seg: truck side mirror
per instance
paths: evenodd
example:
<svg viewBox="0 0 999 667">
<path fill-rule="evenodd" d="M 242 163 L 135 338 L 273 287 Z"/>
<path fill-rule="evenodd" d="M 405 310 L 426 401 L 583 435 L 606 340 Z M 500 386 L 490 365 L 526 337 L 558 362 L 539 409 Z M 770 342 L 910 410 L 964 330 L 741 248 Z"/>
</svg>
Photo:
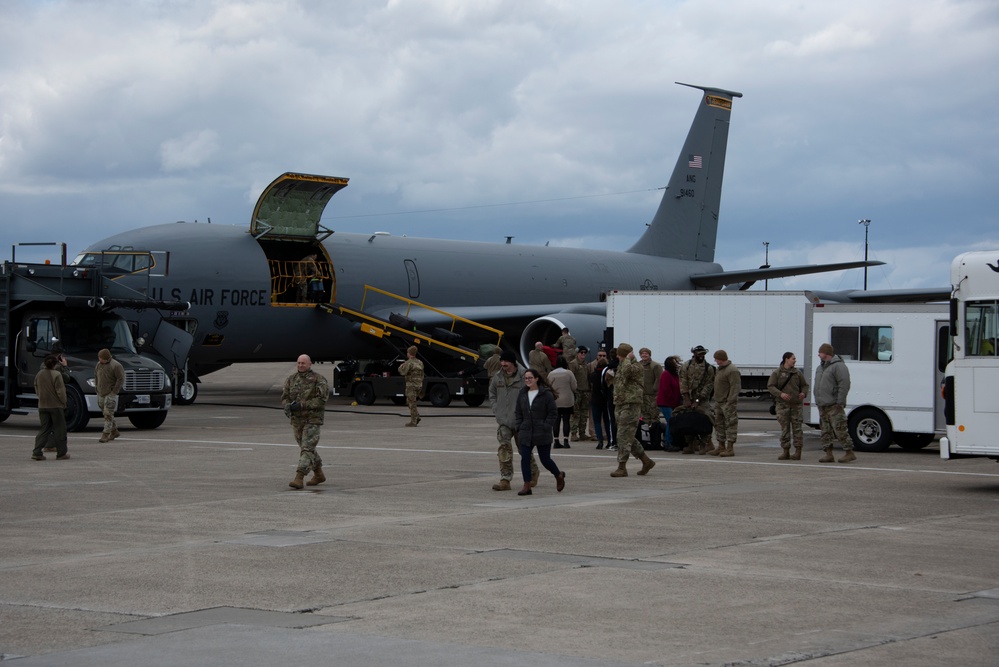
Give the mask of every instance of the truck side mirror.
<svg viewBox="0 0 999 667">
<path fill-rule="evenodd" d="M 956 335 L 957 331 L 957 327 L 959 303 L 958 299 L 952 299 L 950 301 L 949 326 L 950 330 L 950 334 L 952 337 Z"/>
</svg>

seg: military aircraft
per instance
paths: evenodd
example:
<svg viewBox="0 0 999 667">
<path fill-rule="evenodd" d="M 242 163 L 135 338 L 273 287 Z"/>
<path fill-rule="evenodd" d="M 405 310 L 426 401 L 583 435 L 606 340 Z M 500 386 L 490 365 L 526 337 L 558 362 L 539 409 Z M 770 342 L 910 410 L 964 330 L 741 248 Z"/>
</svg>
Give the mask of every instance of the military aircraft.
<svg viewBox="0 0 999 667">
<path fill-rule="evenodd" d="M 285 361 L 307 352 L 316 360 L 386 359 L 385 342 L 357 322 L 336 315 L 330 303 L 345 304 L 386 318 L 402 309 L 422 328 L 455 322 L 439 311 L 502 330 L 502 346 L 518 351 L 524 360 L 536 341 L 552 343 L 567 326 L 579 344 L 594 348 L 603 339 L 606 322 L 605 296 L 611 290 L 666 290 L 717 289 L 767 279 L 877 265 L 874 261 L 725 271 L 714 260 L 731 106 L 742 93 L 681 83 L 702 91 L 701 99 L 657 212 L 640 237 L 626 252 L 616 251 L 403 237 L 380 233 L 333 232 L 319 223 L 329 199 L 349 182 L 347 178 L 285 173 L 265 188 L 253 211 L 249 227 L 215 224 L 163 224 L 121 233 L 91 245 L 74 263 L 117 273 L 115 281 L 152 299 L 190 302 L 189 311 L 124 313 L 142 336 L 160 338 L 163 320 L 189 333 L 188 338 L 169 337 L 158 345 L 167 361 L 185 371 L 179 403 L 192 401 L 198 377 L 236 362 Z M 475 330 L 467 330 L 465 345 L 475 345 Z M 402 302 L 367 285 L 411 301 Z M 439 310 L 413 308 L 414 301 Z"/>
</svg>

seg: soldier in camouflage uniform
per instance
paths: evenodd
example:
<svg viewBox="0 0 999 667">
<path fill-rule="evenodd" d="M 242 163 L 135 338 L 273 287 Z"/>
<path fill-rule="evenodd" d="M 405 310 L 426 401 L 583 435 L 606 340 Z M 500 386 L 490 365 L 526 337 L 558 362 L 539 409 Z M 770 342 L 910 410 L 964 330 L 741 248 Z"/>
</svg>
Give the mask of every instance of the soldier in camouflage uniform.
<svg viewBox="0 0 999 667">
<path fill-rule="evenodd" d="M 780 441 L 782 452 L 777 460 L 800 460 L 803 446 L 803 419 L 802 410 L 803 400 L 809 393 L 809 385 L 802 371 L 795 367 L 797 357 L 791 352 L 784 352 L 781 365 L 771 374 L 767 388 L 774 398 L 777 420 L 781 427 Z M 790 453 L 792 436 L 795 450 L 793 454 Z"/>
<path fill-rule="evenodd" d="M 324 421 L 324 413 L 329 391 L 327 379 L 313 371 L 311 357 L 303 354 L 297 358 L 297 372 L 288 377 L 283 384 L 281 400 L 285 413 L 290 419 L 295 439 L 300 448 L 300 456 L 295 479 L 288 484 L 291 488 L 302 489 L 304 478 L 311 469 L 315 475 L 306 483 L 312 487 L 327 480 L 322 470 L 322 461 L 316 449 L 320 435 L 320 428 Z"/>
<path fill-rule="evenodd" d="M 725 350 L 718 349 L 713 355 L 718 368 L 715 375 L 714 386 L 714 398 L 716 402 L 715 415 L 715 431 L 717 446 L 709 454 L 722 457 L 729 457 L 734 456 L 734 445 L 737 439 L 738 421 L 737 405 L 739 393 L 741 389 L 741 374 L 737 367 L 730 361 Z"/>
<path fill-rule="evenodd" d="M 614 377 L 614 406 L 617 425 L 617 452 L 618 468 L 611 473 L 611 477 L 623 477 L 628 475 L 626 465 L 631 453 L 644 464 L 638 475 L 646 475 L 655 465 L 636 438 L 644 391 L 644 376 L 641 366 L 628 356 L 634 351 L 630 344 L 621 343 L 616 347 L 619 364 Z"/>
<path fill-rule="evenodd" d="M 588 350 L 585 346 L 579 346 L 576 352 L 576 358 L 569 363 L 569 369 L 576 378 L 577 388 L 575 395 L 576 400 L 570 421 L 571 441 L 585 441 L 591 439 L 585 434 L 590 413 L 590 393 L 588 365 L 586 361 Z"/>
<path fill-rule="evenodd" d="M 423 362 L 416 358 L 417 352 L 417 346 L 410 346 L 407 350 L 407 359 L 398 369 L 400 375 L 404 376 L 406 381 L 405 390 L 406 401 L 410 414 L 410 421 L 404 425 L 410 427 L 416 427 L 421 420 L 416 401 L 423 395 L 424 375 L 424 367 Z"/>
<path fill-rule="evenodd" d="M 652 359 L 651 349 L 643 347 L 639 350 L 640 358 L 640 365 L 643 371 L 643 398 L 641 412 L 642 419 L 645 424 L 650 425 L 658 421 L 661 413 L 656 403 L 659 381 L 663 369 L 662 365 Z"/>
<path fill-rule="evenodd" d="M 712 399 L 716 369 L 705 361 L 707 349 L 699 345 L 691 349 L 692 358 L 682 365 L 680 371 L 680 388 L 683 409 L 694 410 L 707 416 L 714 427 Z M 685 454 L 705 454 L 712 449 L 710 435 L 685 436 L 685 447 L 681 453 Z"/>
<path fill-rule="evenodd" d="M 516 438 L 516 404 L 520 391 L 524 385 L 523 380 L 524 368 L 517 363 L 515 354 L 505 351 L 501 357 L 501 369 L 490 378 L 489 387 L 489 401 L 497 423 L 498 456 L 501 475 L 501 480 L 491 488 L 498 491 L 511 490 L 510 482 L 514 474 L 512 441 Z M 532 452 L 531 456 L 532 488 L 539 480 L 539 470 Z"/>
<path fill-rule="evenodd" d="M 563 327 L 561 336 L 555 342 L 554 347 L 562 350 L 562 355 L 566 360 L 567 364 L 572 362 L 575 358 L 577 353 L 577 344 L 575 338 L 570 333 L 568 327 Z"/>
</svg>

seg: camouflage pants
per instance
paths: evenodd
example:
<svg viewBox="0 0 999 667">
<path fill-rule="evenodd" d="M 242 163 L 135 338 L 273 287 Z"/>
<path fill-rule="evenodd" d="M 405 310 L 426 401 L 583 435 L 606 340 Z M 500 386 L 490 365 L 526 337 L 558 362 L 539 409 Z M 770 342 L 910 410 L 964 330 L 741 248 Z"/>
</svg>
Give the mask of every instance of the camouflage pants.
<svg viewBox="0 0 999 667">
<path fill-rule="evenodd" d="M 844 409 L 840 405 L 819 406 L 822 449 L 831 449 L 837 440 L 845 450 L 852 450 L 854 444 L 848 434 L 847 420 Z"/>
<path fill-rule="evenodd" d="M 499 443 L 498 456 L 500 467 L 501 479 L 511 481 L 514 473 L 513 464 L 513 447 L 512 442 L 516 439 L 516 435 L 513 429 L 503 425 L 498 425 L 497 430 L 497 439 Z M 533 477 L 537 477 L 539 473 L 537 464 L 534 458 L 532 449 L 531 460 L 531 469 Z"/>
<path fill-rule="evenodd" d="M 716 439 L 719 445 L 733 444 L 736 442 L 738 429 L 738 421 L 737 404 L 734 402 L 718 402 L 715 408 L 715 429 Z"/>
<path fill-rule="evenodd" d="M 790 448 L 792 440 L 795 447 L 803 447 L 803 421 L 802 408 L 801 404 L 790 404 L 779 400 L 776 404 L 776 416 L 781 428 L 780 443 L 782 448 Z"/>
<path fill-rule="evenodd" d="M 315 469 L 322 466 L 322 459 L 316 450 L 320 437 L 321 425 L 304 422 L 292 419 L 292 425 L 294 437 L 300 448 L 300 456 L 297 471 L 306 474 Z"/>
<path fill-rule="evenodd" d="M 617 426 L 617 462 L 622 463 L 627 462 L 630 454 L 640 459 L 646 452 L 636 438 L 637 429 L 641 412 L 641 405 L 636 403 L 615 405 L 615 415 Z"/>
<path fill-rule="evenodd" d="M 651 424 L 659 420 L 661 413 L 656 403 L 656 395 L 652 394 L 653 395 L 645 394 L 643 398 L 641 409 L 641 418 L 645 424 Z"/>
<path fill-rule="evenodd" d="M 109 434 L 117 430 L 117 426 L 115 418 L 115 414 L 118 402 L 118 396 L 114 394 L 106 396 L 98 396 L 98 406 L 102 411 L 104 421 L 103 434 Z"/>
<path fill-rule="evenodd" d="M 572 434 L 581 437 L 586 435 L 587 424 L 590 410 L 590 391 L 578 391 L 570 420 L 570 430 Z"/>
<path fill-rule="evenodd" d="M 405 389 L 406 403 L 410 413 L 411 423 L 417 423 L 420 419 L 420 415 L 417 406 L 417 402 L 420 389 L 417 387 L 412 388 L 408 387 Z"/>
</svg>

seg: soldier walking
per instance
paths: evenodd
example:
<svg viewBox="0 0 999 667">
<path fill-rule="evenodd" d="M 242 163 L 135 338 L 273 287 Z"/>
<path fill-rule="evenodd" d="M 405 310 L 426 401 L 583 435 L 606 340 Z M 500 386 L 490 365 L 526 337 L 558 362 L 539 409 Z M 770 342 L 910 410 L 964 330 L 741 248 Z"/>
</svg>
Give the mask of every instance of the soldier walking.
<svg viewBox="0 0 999 667">
<path fill-rule="evenodd" d="M 500 370 L 489 379 L 489 401 L 497 423 L 496 437 L 499 444 L 497 452 L 501 476 L 500 481 L 492 486 L 493 491 L 511 490 L 510 482 L 513 477 L 513 447 L 512 442 L 516 437 L 516 406 L 520 390 L 524 387 L 523 376 L 525 369 L 517 363 L 515 355 L 511 352 L 505 352 L 501 354 Z M 539 478 L 539 469 L 532 452 L 530 465 L 532 474 L 531 486 L 536 485 Z"/>
<path fill-rule="evenodd" d="M 321 426 L 324 422 L 324 412 L 329 393 L 328 383 L 326 378 L 312 370 L 312 359 L 304 354 L 297 358 L 297 371 L 286 379 L 283 385 L 281 400 L 285 413 L 290 419 L 295 439 L 300 448 L 300 454 L 296 476 L 288 485 L 296 489 L 303 489 L 303 483 L 312 486 L 327 481 L 322 469 L 322 460 L 316 449 L 320 436 Z M 310 470 L 315 473 L 307 483 L 303 480 Z"/>
<path fill-rule="evenodd" d="M 95 387 L 97 395 L 98 406 L 102 411 L 104 422 L 103 432 L 99 442 L 108 442 L 120 436 L 115 419 L 115 414 L 118 402 L 118 395 L 124 383 L 124 371 L 122 365 L 113 358 L 109 349 L 105 348 L 98 352 L 98 363 L 95 369 Z"/>
<path fill-rule="evenodd" d="M 649 458 L 636 436 L 644 392 L 644 375 L 640 365 L 627 356 L 633 352 L 632 346 L 626 343 L 622 343 L 617 346 L 619 365 L 614 377 L 614 405 L 617 427 L 617 452 L 618 468 L 609 475 L 613 477 L 624 477 L 628 475 L 626 465 L 631 453 L 644 464 L 637 475 L 646 475 L 655 465 L 655 461 Z"/>
<path fill-rule="evenodd" d="M 422 396 L 425 372 L 423 362 L 417 358 L 417 346 L 410 346 L 407 350 L 407 360 L 398 368 L 400 375 L 405 376 L 405 393 L 407 405 L 410 413 L 410 421 L 404 425 L 408 427 L 416 427 L 421 420 L 416 401 Z"/>
</svg>

